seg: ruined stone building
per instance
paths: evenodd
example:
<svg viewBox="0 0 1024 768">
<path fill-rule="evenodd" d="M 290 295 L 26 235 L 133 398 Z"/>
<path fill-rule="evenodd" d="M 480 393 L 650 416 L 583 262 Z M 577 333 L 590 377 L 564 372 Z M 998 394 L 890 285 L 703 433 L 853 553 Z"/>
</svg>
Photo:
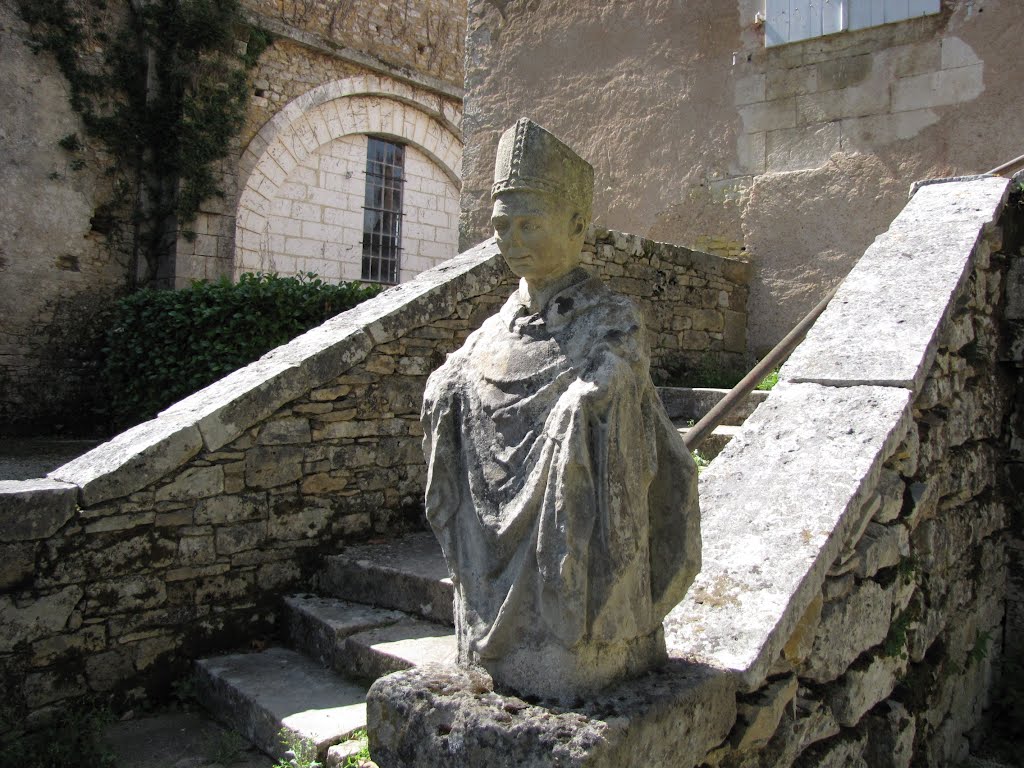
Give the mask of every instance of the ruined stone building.
<svg viewBox="0 0 1024 768">
<path fill-rule="evenodd" d="M 466 150 L 463 203 L 463 243 L 476 242 L 486 230 L 491 159 L 499 133 L 521 114 L 535 119 L 579 149 L 596 169 L 595 219 L 605 227 L 723 254 L 746 254 L 753 263 L 747 346 L 751 354 L 764 354 L 842 276 L 905 204 L 909 185 L 916 179 L 985 172 L 1024 152 L 1024 128 L 1021 123 L 1024 14 L 1014 0 L 799 0 L 578 2 L 562 0 L 471 0 L 467 43 Z"/>
<path fill-rule="evenodd" d="M 0 174 L 5 191 L 0 218 L 0 420 L 6 433 L 30 424 L 72 429 L 80 414 L 72 404 L 94 384 L 96 316 L 131 285 L 187 286 L 193 279 L 214 279 L 254 271 L 313 272 L 326 280 L 402 281 L 456 254 L 462 144 L 461 125 L 465 0 L 427 0 L 381 3 L 364 0 L 244 0 L 239 4 L 249 25 L 267 33 L 268 46 L 253 53 L 246 76 L 249 93 L 243 127 L 233 139 L 229 156 L 213 170 L 221 195 L 206 196 L 192 220 L 174 223 L 153 276 L 139 280 L 138 233 L 129 221 L 111 224 L 110 201 L 138 194 L 105 172 L 111 164 L 69 103 L 76 87 L 62 75 L 54 56 L 40 50 L 15 1 L 0 2 L 0 101 L 5 105 L 0 118 Z M 112 18 L 129 16 L 128 4 L 69 0 L 52 6 L 76 15 L 90 31 L 74 55 L 101 59 L 115 45 Z"/>
</svg>

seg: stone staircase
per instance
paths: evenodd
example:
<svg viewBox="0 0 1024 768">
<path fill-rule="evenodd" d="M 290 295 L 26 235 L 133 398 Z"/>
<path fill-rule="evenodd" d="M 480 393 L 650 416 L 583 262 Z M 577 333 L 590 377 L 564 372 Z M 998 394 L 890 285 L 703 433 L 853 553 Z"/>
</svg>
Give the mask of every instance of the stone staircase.
<svg viewBox="0 0 1024 768">
<path fill-rule="evenodd" d="M 433 533 L 423 531 L 386 543 L 348 547 L 340 554 L 327 558 L 319 580 L 319 594 L 300 594 L 284 598 L 284 621 L 290 648 L 273 647 L 260 652 L 228 655 L 197 661 L 197 678 L 200 700 L 212 713 L 270 755 L 283 754 L 278 734 L 283 727 L 316 743 L 322 757 L 354 731 L 365 726 L 365 695 L 371 683 L 381 676 L 427 662 L 455 662 L 456 644 L 452 621 L 452 585 Z"/>
<path fill-rule="evenodd" d="M 270 755 L 281 756 L 285 750 L 279 735 L 283 727 L 316 744 L 319 755 L 329 764 L 341 764 L 343 751 L 336 747 L 366 723 L 365 696 L 370 684 L 381 676 L 427 662 L 453 662 L 457 656 L 452 614 L 453 589 L 440 549 L 432 533 L 423 531 L 384 543 L 356 545 L 326 559 L 317 581 L 318 593 L 292 595 L 283 600 L 283 624 L 289 647 L 273 647 L 260 652 L 227 655 L 196 661 L 198 699 L 218 718 Z M 682 433 L 690 421 L 696 421 L 724 394 L 723 390 L 661 390 L 668 413 Z M 726 426 L 720 427 L 701 450 L 706 459 L 716 455 L 767 393 L 754 393 Z"/>
</svg>

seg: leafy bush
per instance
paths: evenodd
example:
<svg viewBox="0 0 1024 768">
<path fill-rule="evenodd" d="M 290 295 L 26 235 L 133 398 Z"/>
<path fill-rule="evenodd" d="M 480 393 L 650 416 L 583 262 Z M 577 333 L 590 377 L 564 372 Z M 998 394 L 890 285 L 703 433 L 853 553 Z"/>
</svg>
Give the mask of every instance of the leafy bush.
<svg viewBox="0 0 1024 768">
<path fill-rule="evenodd" d="M 110 400 L 111 418 L 118 429 L 146 420 L 173 403 L 254 360 L 305 331 L 379 293 L 383 287 L 356 283 L 328 284 L 309 272 L 292 278 L 257 272 L 243 275 L 236 284 L 224 279 L 215 283 L 194 282 L 189 289 L 175 291 L 147 289 L 126 296 L 115 305 L 105 338 L 103 378 Z"/>
</svg>

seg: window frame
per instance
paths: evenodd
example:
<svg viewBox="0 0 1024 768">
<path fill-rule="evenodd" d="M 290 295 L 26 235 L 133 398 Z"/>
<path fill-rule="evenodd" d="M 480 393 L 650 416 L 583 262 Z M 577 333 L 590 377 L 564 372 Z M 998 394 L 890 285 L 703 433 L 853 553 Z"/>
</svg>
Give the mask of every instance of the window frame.
<svg viewBox="0 0 1024 768">
<path fill-rule="evenodd" d="M 402 222 L 404 214 L 405 144 L 380 136 L 367 134 L 367 143 L 363 213 L 363 229 L 361 271 L 361 281 L 393 285 L 400 283 L 402 243 Z"/>
</svg>

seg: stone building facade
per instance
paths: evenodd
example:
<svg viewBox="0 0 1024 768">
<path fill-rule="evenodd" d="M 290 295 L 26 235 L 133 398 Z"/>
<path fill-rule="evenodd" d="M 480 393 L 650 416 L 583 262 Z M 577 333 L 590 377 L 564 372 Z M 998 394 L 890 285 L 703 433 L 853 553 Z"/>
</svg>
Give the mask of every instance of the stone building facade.
<svg viewBox="0 0 1024 768">
<path fill-rule="evenodd" d="M 1018 86 L 1024 53 L 1016 42 L 1024 35 L 1024 19 L 1018 3 L 1001 0 L 944 0 L 940 2 L 875 2 L 875 7 L 920 6 L 920 16 L 851 29 L 864 4 L 858 0 L 793 2 L 794 24 L 799 10 L 845 9 L 847 30 L 766 47 L 778 21 L 773 0 L 592 2 L 561 0 L 471 0 L 467 48 L 466 151 L 462 223 L 464 244 L 477 240 L 485 229 L 491 157 L 501 130 L 521 115 L 529 116 L 564 138 L 596 166 L 595 214 L 600 225 L 718 253 L 746 253 L 754 263 L 748 340 L 751 354 L 764 353 L 847 272 L 905 204 L 909 182 L 915 179 L 985 172 L 1022 153 L 1024 136 L 1019 129 L 1024 94 Z"/>
<path fill-rule="evenodd" d="M 205 200 L 195 221 L 181 223 L 179 236 L 158 276 L 162 287 L 185 287 L 193 280 L 236 276 L 245 271 L 312 272 L 329 281 L 361 279 L 369 137 L 402 147 L 404 184 L 385 224 L 401 227 L 402 242 L 386 239 L 396 268 L 383 281 L 400 282 L 456 254 L 462 142 L 461 123 L 466 0 L 434 0 L 384 4 L 361 0 L 242 0 L 249 22 L 270 32 L 271 42 L 249 73 L 250 97 L 244 127 L 234 140 L 232 154 L 216 169 L 223 195 Z M 111 227 L 101 212 L 116 191 L 104 170 L 111 164 L 68 103 L 69 86 L 51 55 L 30 51 L 30 29 L 19 17 L 13 1 L 0 3 L 0 48 L 3 60 L 0 97 L 7 108 L 0 117 L 0 174 L 6 189 L 0 224 L 0 434 L 84 429 L 90 417 L 84 406 L 96 390 L 96 320 L 103 309 L 133 284 L 136 269 L 131 226 Z M 75 134 L 85 145 L 70 151 L 59 143 Z M 108 3 L 106 14 L 128 13 L 128 3 Z M 103 41 L 89 39 L 89 55 L 103 56 Z"/>
</svg>

